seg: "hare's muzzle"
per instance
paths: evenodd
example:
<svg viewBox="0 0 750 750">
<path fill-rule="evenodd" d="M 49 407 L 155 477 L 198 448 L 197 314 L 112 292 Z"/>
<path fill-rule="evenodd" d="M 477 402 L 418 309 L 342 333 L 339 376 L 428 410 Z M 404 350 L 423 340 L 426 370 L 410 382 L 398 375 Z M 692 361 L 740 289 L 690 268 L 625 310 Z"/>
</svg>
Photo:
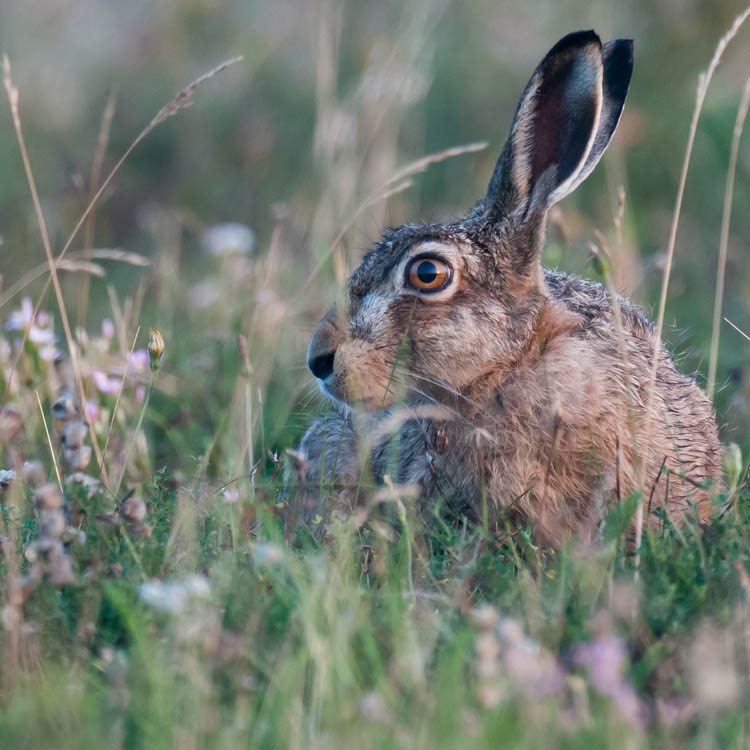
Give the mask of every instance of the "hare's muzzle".
<svg viewBox="0 0 750 750">
<path fill-rule="evenodd" d="M 336 308 L 334 305 L 316 327 L 307 349 L 307 365 L 315 377 L 323 381 L 333 374 L 335 354 L 340 340 L 340 333 L 337 319 Z"/>
</svg>

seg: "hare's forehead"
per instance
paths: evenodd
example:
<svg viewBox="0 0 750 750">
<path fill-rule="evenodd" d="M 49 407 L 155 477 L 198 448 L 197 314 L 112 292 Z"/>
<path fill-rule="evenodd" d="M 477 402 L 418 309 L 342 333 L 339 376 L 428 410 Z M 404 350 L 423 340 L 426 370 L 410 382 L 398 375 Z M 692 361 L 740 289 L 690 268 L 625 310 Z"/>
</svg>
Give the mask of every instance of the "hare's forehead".
<svg viewBox="0 0 750 750">
<path fill-rule="evenodd" d="M 406 268 L 415 257 L 422 256 L 435 256 L 447 262 L 456 270 L 464 269 L 471 254 L 468 246 L 459 241 L 426 240 L 412 244 L 404 253 L 396 265 L 391 276 L 396 283 L 400 282 L 404 275 Z"/>
</svg>

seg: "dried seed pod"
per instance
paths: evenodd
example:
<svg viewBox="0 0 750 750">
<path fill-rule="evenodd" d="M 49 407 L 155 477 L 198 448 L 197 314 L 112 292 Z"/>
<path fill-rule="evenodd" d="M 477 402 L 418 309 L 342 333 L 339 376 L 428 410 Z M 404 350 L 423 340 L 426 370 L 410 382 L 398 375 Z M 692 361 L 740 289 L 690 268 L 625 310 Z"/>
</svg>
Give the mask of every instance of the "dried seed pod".
<svg viewBox="0 0 750 750">
<path fill-rule="evenodd" d="M 40 553 L 38 541 L 33 541 L 26 547 L 24 551 L 24 555 L 27 560 L 32 563 L 36 562 L 39 558 Z"/>
<path fill-rule="evenodd" d="M 0 409 L 0 443 L 8 444 L 16 441 L 22 437 L 24 429 L 24 424 L 20 413 L 10 406 L 5 406 Z"/>
<path fill-rule="evenodd" d="M 37 580 L 31 576 L 15 577 L 10 585 L 10 605 L 18 607 L 29 597 L 35 587 Z"/>
<path fill-rule="evenodd" d="M 120 521 L 119 516 L 115 513 L 102 513 L 95 515 L 96 520 L 105 525 L 110 527 L 115 528 L 120 526 Z"/>
<path fill-rule="evenodd" d="M 34 563 L 41 562 L 46 562 L 50 557 L 63 552 L 62 544 L 57 539 L 44 538 L 33 541 L 29 544 L 24 551 L 24 555 L 28 561 Z"/>
<path fill-rule="evenodd" d="M 60 490 L 56 484 L 49 483 L 38 488 L 33 494 L 33 500 L 36 506 L 43 510 L 59 510 L 63 507 L 64 499 Z"/>
<path fill-rule="evenodd" d="M 75 472 L 67 477 L 67 481 L 79 484 L 85 489 L 87 498 L 93 497 L 102 487 L 101 482 L 93 476 L 80 472 Z"/>
<path fill-rule="evenodd" d="M 64 423 L 61 434 L 61 439 L 66 448 L 72 450 L 81 448 L 88 433 L 88 426 L 86 422 L 79 420 L 69 420 Z"/>
<path fill-rule="evenodd" d="M 78 411 L 72 396 L 68 391 L 64 391 L 58 399 L 52 404 L 52 412 L 55 419 L 64 420 L 70 419 L 76 415 Z"/>
<path fill-rule="evenodd" d="M 37 460 L 31 460 L 24 462 L 22 469 L 22 481 L 34 487 L 41 487 L 44 483 L 46 478 L 44 469 L 42 463 Z"/>
<path fill-rule="evenodd" d="M 127 530 L 130 535 L 139 538 L 146 538 L 150 537 L 153 531 L 153 527 L 151 525 L 142 523 L 135 523 L 128 525 Z"/>
<path fill-rule="evenodd" d="M 75 449 L 65 449 L 64 454 L 66 462 L 71 469 L 75 471 L 82 471 L 87 467 L 90 462 L 92 454 L 91 446 L 87 445 L 83 445 L 79 448 Z"/>
<path fill-rule="evenodd" d="M 87 537 L 85 532 L 82 530 L 73 526 L 67 526 L 60 537 L 62 542 L 66 544 L 75 544 L 84 545 Z"/>
<path fill-rule="evenodd" d="M 484 604 L 472 610 L 470 614 L 474 622 L 482 632 L 488 632 L 493 631 L 500 619 L 499 614 L 496 608 L 488 604 Z"/>
<path fill-rule="evenodd" d="M 141 522 L 145 517 L 147 512 L 147 508 L 146 504 L 142 498 L 138 496 L 130 496 L 122 504 L 120 510 L 121 515 L 128 521 L 135 522 Z"/>
<path fill-rule="evenodd" d="M 0 469 L 0 492 L 1 492 L 9 488 L 12 481 L 16 479 L 16 472 L 11 469 Z"/>
<path fill-rule="evenodd" d="M 51 556 L 47 566 L 47 572 L 50 582 L 57 585 L 65 585 L 74 583 L 76 579 L 73 572 L 72 559 L 67 553 L 63 552 L 58 555 Z"/>
<path fill-rule="evenodd" d="M 43 510 L 40 515 L 40 532 L 41 536 L 51 539 L 56 539 L 60 537 L 65 530 L 66 524 L 64 515 L 58 510 Z"/>
</svg>

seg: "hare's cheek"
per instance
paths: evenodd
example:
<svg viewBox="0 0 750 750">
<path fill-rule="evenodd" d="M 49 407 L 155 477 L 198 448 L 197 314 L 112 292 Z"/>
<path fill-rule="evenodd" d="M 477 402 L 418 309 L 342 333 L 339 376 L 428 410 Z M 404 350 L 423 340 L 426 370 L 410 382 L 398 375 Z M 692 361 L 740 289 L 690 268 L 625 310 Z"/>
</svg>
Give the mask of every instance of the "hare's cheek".
<svg viewBox="0 0 750 750">
<path fill-rule="evenodd" d="M 395 352 L 390 352 L 390 348 L 378 348 L 359 339 L 342 344 L 337 350 L 334 365 L 333 381 L 329 387 L 336 397 L 343 401 L 359 404 L 368 410 L 384 408 L 392 404 L 396 396 L 395 382 L 393 376 L 393 364 Z"/>
</svg>

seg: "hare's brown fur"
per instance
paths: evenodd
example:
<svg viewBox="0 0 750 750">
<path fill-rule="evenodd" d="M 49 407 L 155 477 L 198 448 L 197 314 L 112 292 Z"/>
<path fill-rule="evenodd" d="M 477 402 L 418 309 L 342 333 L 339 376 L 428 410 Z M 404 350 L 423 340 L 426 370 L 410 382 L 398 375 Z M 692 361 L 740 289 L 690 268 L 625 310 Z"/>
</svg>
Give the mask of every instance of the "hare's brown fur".
<svg viewBox="0 0 750 750">
<path fill-rule="evenodd" d="M 664 346 L 658 341 L 658 366 L 652 387 L 653 329 L 630 301 L 610 294 L 602 285 L 542 268 L 539 259 L 548 207 L 590 173 L 614 131 L 630 77 L 632 47 L 621 41 L 602 46 L 592 31 L 563 38 L 545 58 L 527 87 L 487 194 L 464 219 L 447 225 L 409 225 L 389 231 L 350 278 L 346 310 L 332 309 L 317 328 L 308 352 L 311 369 L 321 380 L 326 393 L 342 403 L 364 406 L 361 417 L 346 406 L 314 423 L 300 444 L 305 466 L 303 510 L 319 512 L 319 495 L 324 485 L 332 485 L 335 497 L 348 504 L 361 477 L 363 454 L 368 455 L 376 481 L 388 474 L 402 483 L 417 483 L 423 505 L 445 497 L 458 509 L 478 519 L 486 506 L 491 522 L 505 514 L 533 521 L 540 541 L 558 546 L 569 535 L 590 536 L 612 502 L 640 488 L 653 508 L 661 505 L 677 520 L 693 506 L 703 520 L 711 502 L 706 480 L 719 480 L 719 445 L 712 407 L 693 379 L 678 372 Z M 424 259 L 450 271 L 442 288 L 428 294 L 410 282 L 409 269 Z"/>
</svg>

